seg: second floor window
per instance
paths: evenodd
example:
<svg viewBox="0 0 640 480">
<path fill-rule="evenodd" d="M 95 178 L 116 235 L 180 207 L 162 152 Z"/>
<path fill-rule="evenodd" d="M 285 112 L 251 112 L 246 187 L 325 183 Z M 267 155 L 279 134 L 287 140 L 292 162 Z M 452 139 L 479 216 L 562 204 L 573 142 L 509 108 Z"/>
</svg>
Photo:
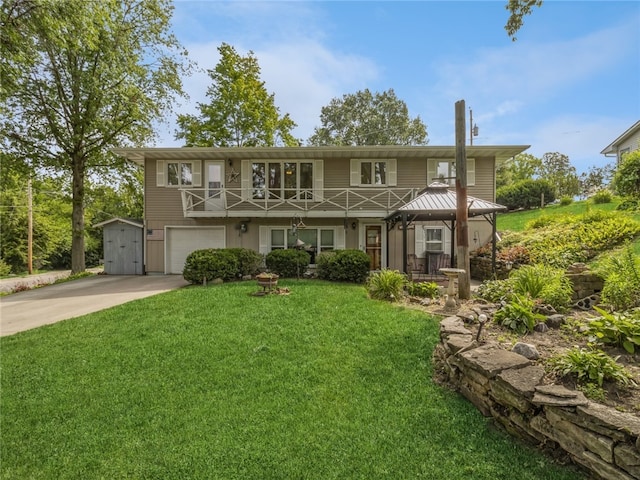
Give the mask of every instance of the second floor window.
<svg viewBox="0 0 640 480">
<path fill-rule="evenodd" d="M 382 160 L 366 159 L 352 159 L 350 169 L 350 186 L 361 187 L 395 186 L 397 178 L 397 163 L 396 159 L 386 159 Z"/>
<path fill-rule="evenodd" d="M 254 162 L 251 164 L 252 172 L 252 195 L 254 199 L 271 199 L 275 200 L 286 199 L 300 200 L 313 198 L 314 179 L 313 162 Z"/>
<path fill-rule="evenodd" d="M 193 185 L 193 166 L 191 162 L 167 162 L 167 186 L 189 186 Z"/>
</svg>

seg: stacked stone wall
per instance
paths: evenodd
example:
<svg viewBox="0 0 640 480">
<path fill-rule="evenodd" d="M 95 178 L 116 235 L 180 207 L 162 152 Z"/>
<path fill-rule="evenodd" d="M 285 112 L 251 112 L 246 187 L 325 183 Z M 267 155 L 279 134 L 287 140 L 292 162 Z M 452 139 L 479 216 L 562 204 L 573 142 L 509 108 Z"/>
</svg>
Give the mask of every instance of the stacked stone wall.
<svg viewBox="0 0 640 480">
<path fill-rule="evenodd" d="M 543 385 L 544 368 L 523 356 L 490 343 L 479 344 L 458 316 L 445 318 L 440 325 L 440 341 L 434 353 L 435 366 L 441 378 L 472 402 L 484 416 L 491 417 L 510 434 L 542 448 L 561 449 L 574 462 L 596 478 L 607 480 L 640 480 L 640 418 L 590 401 L 580 392 L 567 389 L 561 385 Z"/>
</svg>

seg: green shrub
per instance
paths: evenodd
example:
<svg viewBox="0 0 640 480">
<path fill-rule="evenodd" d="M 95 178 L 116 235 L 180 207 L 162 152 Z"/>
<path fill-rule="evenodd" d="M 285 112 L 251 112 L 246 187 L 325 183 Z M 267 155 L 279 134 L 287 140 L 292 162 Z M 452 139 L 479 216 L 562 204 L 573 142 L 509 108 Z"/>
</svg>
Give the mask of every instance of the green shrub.
<svg viewBox="0 0 640 480">
<path fill-rule="evenodd" d="M 290 278 L 302 276 L 308 268 L 310 261 L 310 255 L 305 251 L 297 249 L 280 249 L 273 250 L 266 255 L 265 260 L 266 265 L 269 270 L 281 276 Z"/>
<path fill-rule="evenodd" d="M 615 359 L 609 356 L 603 351 L 596 349 L 589 349 L 574 347 L 565 353 L 554 356 L 549 361 L 549 366 L 552 371 L 562 377 L 570 375 L 574 375 L 579 383 L 586 384 L 596 382 L 601 388 L 604 380 L 609 380 L 624 386 L 631 386 L 635 385 L 632 375 L 621 365 L 616 362 L 617 358 Z"/>
<path fill-rule="evenodd" d="M 525 230 L 530 230 L 542 228 L 547 227 L 554 224 L 558 222 L 558 217 L 550 215 L 544 214 L 536 218 L 529 221 L 525 224 Z"/>
<path fill-rule="evenodd" d="M 560 205 L 563 206 L 567 206 L 573 203 L 573 197 L 565 195 L 566 196 L 562 196 L 560 200 Z"/>
<path fill-rule="evenodd" d="M 594 194 L 591 198 L 594 204 L 604 204 L 611 203 L 613 198 L 612 193 L 608 190 L 600 190 Z"/>
<path fill-rule="evenodd" d="M 355 249 L 322 252 L 316 258 L 316 275 L 321 279 L 340 282 L 364 283 L 370 272 L 370 258 L 365 252 Z"/>
<path fill-rule="evenodd" d="M 262 255 L 252 249 L 244 248 L 228 248 L 227 250 L 233 254 L 238 261 L 239 266 L 238 269 L 238 276 L 253 275 L 257 273 L 262 265 L 263 259 Z"/>
<path fill-rule="evenodd" d="M 407 292 L 409 295 L 426 298 L 434 298 L 438 297 L 439 293 L 439 286 L 434 282 L 408 282 L 406 285 Z"/>
<path fill-rule="evenodd" d="M 555 199 L 555 195 L 553 187 L 547 180 L 539 179 L 528 179 L 498 188 L 496 192 L 496 202 L 507 207 L 511 210 L 519 208 L 529 209 L 541 206 L 541 201 L 543 194 L 545 204 L 552 203 Z"/>
<path fill-rule="evenodd" d="M 192 252 L 187 256 L 183 273 L 184 279 L 194 284 L 199 284 L 216 279 L 230 280 L 237 277 L 239 269 L 239 264 L 235 255 L 226 249 L 203 249 Z"/>
<path fill-rule="evenodd" d="M 367 290 L 371 298 L 381 300 L 394 301 L 398 301 L 403 298 L 404 288 L 406 281 L 405 275 L 395 270 L 382 270 L 382 271 L 371 274 L 368 279 L 367 284 Z"/>
<path fill-rule="evenodd" d="M 632 198 L 628 197 L 630 198 L 625 198 L 616 208 L 616 210 L 625 211 L 631 211 L 631 212 L 640 210 L 640 200 Z"/>
<path fill-rule="evenodd" d="M 488 280 L 481 283 L 478 287 L 476 293 L 478 297 L 493 303 L 508 300 L 513 292 L 512 282 L 508 280 Z"/>
<path fill-rule="evenodd" d="M 621 254 L 610 257 L 603 268 L 605 280 L 601 295 L 603 303 L 610 306 L 615 310 L 624 311 L 640 305 L 640 258 L 635 255 L 631 246 L 627 245 Z"/>
<path fill-rule="evenodd" d="M 602 309 L 595 307 L 595 309 L 601 316 L 590 321 L 587 325 L 586 333 L 589 337 L 589 342 L 623 347 L 629 354 L 634 354 L 637 347 L 640 347 L 640 312 L 627 315 L 623 313 L 617 314 L 609 313 Z"/>
<path fill-rule="evenodd" d="M 529 296 L 530 298 L 552 306 L 557 309 L 564 309 L 569 305 L 573 293 L 573 289 L 569 280 L 565 275 L 563 270 L 540 264 L 534 265 L 527 265 L 512 271 L 510 275 L 511 284 L 514 292 L 522 296 Z"/>
<path fill-rule="evenodd" d="M 581 215 L 561 215 L 552 224 L 529 231 L 506 235 L 500 245 L 501 249 L 507 246 L 521 245 L 527 249 L 532 263 L 541 263 L 563 269 L 576 262 L 585 262 L 593 258 L 599 253 L 608 251 L 633 239 L 640 234 L 640 223 L 629 216 L 620 212 L 608 212 L 600 210 L 594 210 Z"/>
<path fill-rule="evenodd" d="M 514 294 L 509 302 L 494 314 L 494 321 L 499 324 L 515 331 L 520 334 L 524 334 L 528 332 L 532 332 L 536 324 L 545 318 L 544 316 L 533 312 L 534 302 L 525 296 L 519 296 Z"/>
<path fill-rule="evenodd" d="M 6 263 L 3 259 L 0 259 L 0 277 L 7 276 L 11 273 L 11 266 Z"/>
</svg>

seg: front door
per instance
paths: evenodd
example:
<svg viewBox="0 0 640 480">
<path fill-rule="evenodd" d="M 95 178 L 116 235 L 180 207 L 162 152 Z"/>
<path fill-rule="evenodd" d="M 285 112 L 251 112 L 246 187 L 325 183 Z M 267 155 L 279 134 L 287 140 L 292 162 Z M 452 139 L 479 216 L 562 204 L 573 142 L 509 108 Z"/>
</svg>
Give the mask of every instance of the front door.
<svg viewBox="0 0 640 480">
<path fill-rule="evenodd" d="M 224 209 L 224 196 L 222 190 L 224 186 L 223 184 L 224 168 L 224 162 L 220 161 L 205 161 L 205 210 L 220 210 Z"/>
<path fill-rule="evenodd" d="M 365 225 L 365 251 L 370 259 L 370 270 L 380 270 L 382 265 L 382 225 Z"/>
</svg>

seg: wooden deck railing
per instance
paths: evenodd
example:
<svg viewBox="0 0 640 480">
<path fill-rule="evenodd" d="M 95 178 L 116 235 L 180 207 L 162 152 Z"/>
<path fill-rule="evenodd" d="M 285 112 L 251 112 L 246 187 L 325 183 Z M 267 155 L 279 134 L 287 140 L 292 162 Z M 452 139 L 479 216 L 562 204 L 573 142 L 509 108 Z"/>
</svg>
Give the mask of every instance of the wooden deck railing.
<svg viewBox="0 0 640 480">
<path fill-rule="evenodd" d="M 417 196 L 418 188 L 331 188 L 320 190 L 304 190 L 285 192 L 286 199 L 261 189 L 252 189 L 248 192 L 242 189 L 225 188 L 214 190 L 188 188 L 181 190 L 184 217 L 240 217 L 244 216 L 265 217 L 275 217 L 297 215 L 312 217 L 342 216 L 347 217 L 381 217 L 393 212 Z"/>
</svg>

